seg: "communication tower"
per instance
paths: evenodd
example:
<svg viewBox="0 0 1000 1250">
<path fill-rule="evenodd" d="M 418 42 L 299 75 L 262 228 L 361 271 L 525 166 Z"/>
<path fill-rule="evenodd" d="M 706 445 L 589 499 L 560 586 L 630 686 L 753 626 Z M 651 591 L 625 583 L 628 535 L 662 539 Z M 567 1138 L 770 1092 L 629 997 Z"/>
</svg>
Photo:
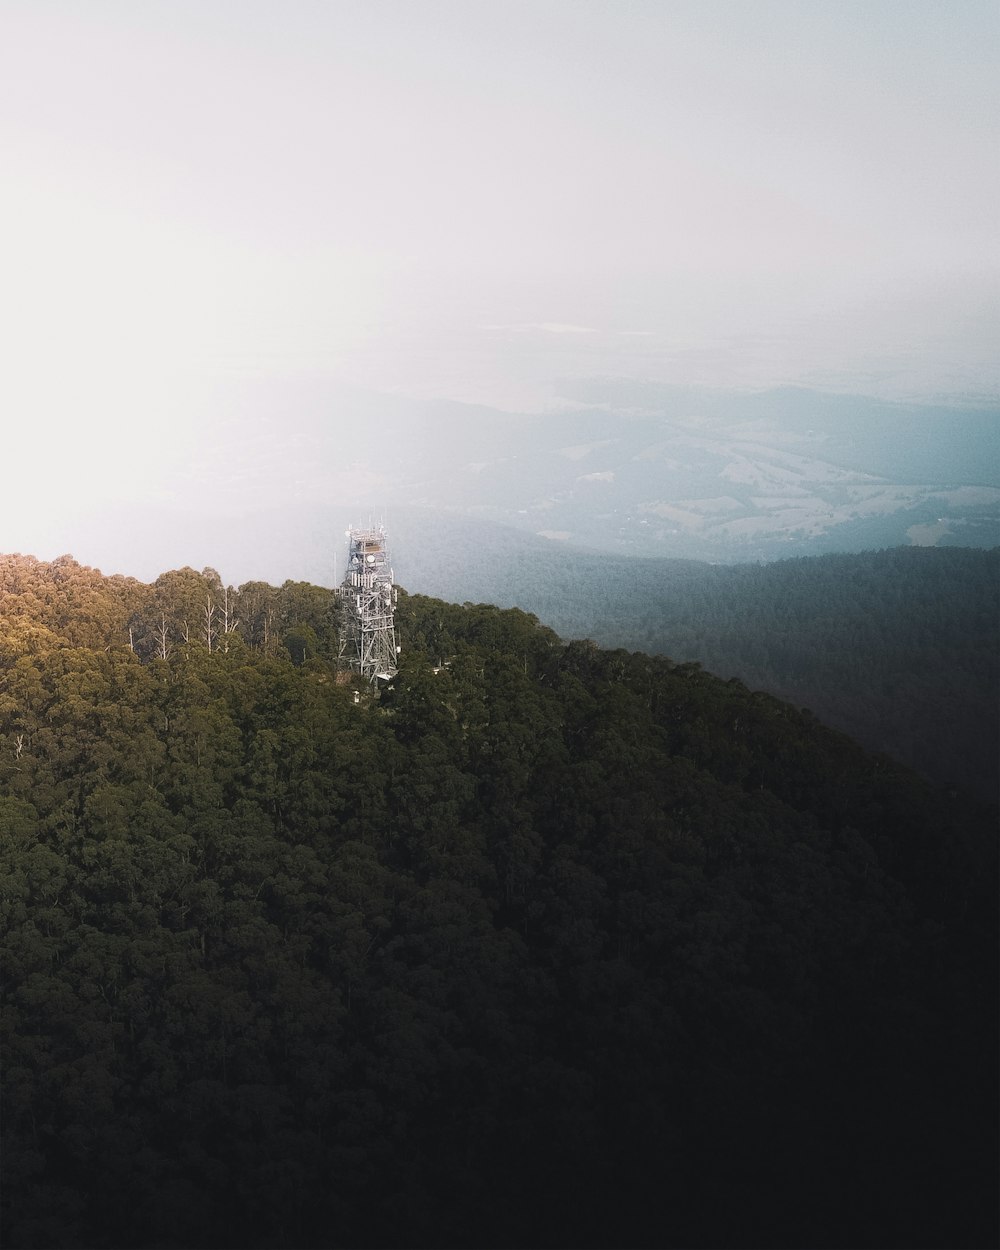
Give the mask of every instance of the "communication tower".
<svg viewBox="0 0 1000 1250">
<path fill-rule="evenodd" d="M 346 577 L 335 593 L 339 602 L 340 668 L 359 673 L 368 682 L 387 681 L 396 675 L 398 649 L 395 639 L 394 612 L 396 598 L 384 527 L 351 528 L 347 532 L 349 547 Z"/>
</svg>

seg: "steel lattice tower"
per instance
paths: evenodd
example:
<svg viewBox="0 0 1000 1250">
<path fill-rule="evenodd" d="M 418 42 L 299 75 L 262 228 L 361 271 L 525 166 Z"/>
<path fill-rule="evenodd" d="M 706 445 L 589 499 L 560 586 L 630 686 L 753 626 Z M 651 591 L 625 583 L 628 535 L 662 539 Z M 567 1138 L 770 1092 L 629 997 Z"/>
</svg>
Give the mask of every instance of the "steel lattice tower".
<svg viewBox="0 0 1000 1250">
<path fill-rule="evenodd" d="M 356 672 L 373 684 L 380 680 L 389 680 L 396 675 L 398 649 L 395 641 L 394 612 L 396 597 L 383 526 L 364 529 L 351 527 L 347 533 L 349 548 L 347 574 L 336 592 L 339 600 L 340 664 L 343 669 Z"/>
</svg>

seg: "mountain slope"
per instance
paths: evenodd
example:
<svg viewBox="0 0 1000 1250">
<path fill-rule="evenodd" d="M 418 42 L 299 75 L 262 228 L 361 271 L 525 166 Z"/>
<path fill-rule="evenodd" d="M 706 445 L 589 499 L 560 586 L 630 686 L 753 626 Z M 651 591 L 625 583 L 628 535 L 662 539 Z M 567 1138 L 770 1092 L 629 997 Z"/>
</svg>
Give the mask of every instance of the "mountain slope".
<svg viewBox="0 0 1000 1250">
<path fill-rule="evenodd" d="M 416 514 L 404 514 L 392 541 L 398 570 L 407 587 L 452 600 L 489 601 L 533 612 L 564 637 L 588 637 L 606 646 L 619 646 L 701 663 L 721 677 L 733 677 L 806 707 L 874 750 L 886 751 L 940 784 L 955 785 L 994 804 L 1000 794 L 1000 551 L 912 548 L 788 559 L 765 565 L 712 566 L 689 561 L 624 559 L 513 536 L 509 531 L 456 521 L 446 526 Z"/>
<path fill-rule="evenodd" d="M 294 650 L 244 624 L 208 647 L 174 632 L 166 661 L 140 627 L 147 619 L 182 623 L 217 581 L 184 569 L 147 586 L 22 560 L 7 569 L 0 655 L 0 912 L 3 957 L 4 1239 L 9 1246 L 439 1246 L 990 1245 L 995 1235 L 994 829 L 970 811 L 787 705 L 682 664 L 560 640 L 524 613 L 400 594 L 399 624 L 409 643 L 394 687 L 357 705 L 322 656 L 335 646 L 315 586 L 251 587 L 258 615 L 280 601 Z"/>
</svg>

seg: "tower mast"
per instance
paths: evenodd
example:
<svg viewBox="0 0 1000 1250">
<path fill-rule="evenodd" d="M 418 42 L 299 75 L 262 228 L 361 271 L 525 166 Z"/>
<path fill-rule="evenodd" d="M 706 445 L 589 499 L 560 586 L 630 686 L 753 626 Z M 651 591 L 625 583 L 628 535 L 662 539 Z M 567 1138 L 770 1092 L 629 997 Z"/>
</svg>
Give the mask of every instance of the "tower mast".
<svg viewBox="0 0 1000 1250">
<path fill-rule="evenodd" d="M 347 570 L 344 580 L 337 589 L 340 641 L 339 662 L 342 669 L 359 673 L 362 678 L 372 683 L 391 680 L 396 674 L 398 649 L 395 639 L 394 612 L 396 597 L 384 526 L 363 528 L 350 527 L 347 533 L 349 546 Z"/>
</svg>

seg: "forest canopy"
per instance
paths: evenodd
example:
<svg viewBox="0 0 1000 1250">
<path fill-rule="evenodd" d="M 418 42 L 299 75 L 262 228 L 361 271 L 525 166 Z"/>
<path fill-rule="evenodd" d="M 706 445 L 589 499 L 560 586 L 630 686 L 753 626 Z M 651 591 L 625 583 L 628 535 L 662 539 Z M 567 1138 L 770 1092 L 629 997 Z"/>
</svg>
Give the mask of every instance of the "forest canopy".
<svg viewBox="0 0 1000 1250">
<path fill-rule="evenodd" d="M 711 564 L 694 560 L 626 557 L 571 548 L 482 525 L 448 536 L 457 558 L 444 562 L 431 558 L 438 546 L 432 528 L 417 529 L 404 551 L 423 591 L 447 599 L 481 597 L 530 610 L 565 638 L 589 637 L 605 647 L 622 647 L 699 663 L 720 677 L 733 677 L 805 708 L 873 750 L 887 753 L 933 781 L 996 803 L 1000 788 L 1000 549 L 908 547 L 780 559 L 767 563 Z"/>
<path fill-rule="evenodd" d="M 338 681 L 330 592 L 302 583 L 227 587 L 215 571 L 174 570 L 148 585 L 59 561 L 0 557 L 0 917 L 4 1244 L 11 1247 L 640 1246 L 989 1246 L 995 1239 L 995 830 L 989 817 L 779 700 L 668 659 L 562 640 L 526 612 L 399 594 L 400 674 L 379 696 Z"/>
</svg>

